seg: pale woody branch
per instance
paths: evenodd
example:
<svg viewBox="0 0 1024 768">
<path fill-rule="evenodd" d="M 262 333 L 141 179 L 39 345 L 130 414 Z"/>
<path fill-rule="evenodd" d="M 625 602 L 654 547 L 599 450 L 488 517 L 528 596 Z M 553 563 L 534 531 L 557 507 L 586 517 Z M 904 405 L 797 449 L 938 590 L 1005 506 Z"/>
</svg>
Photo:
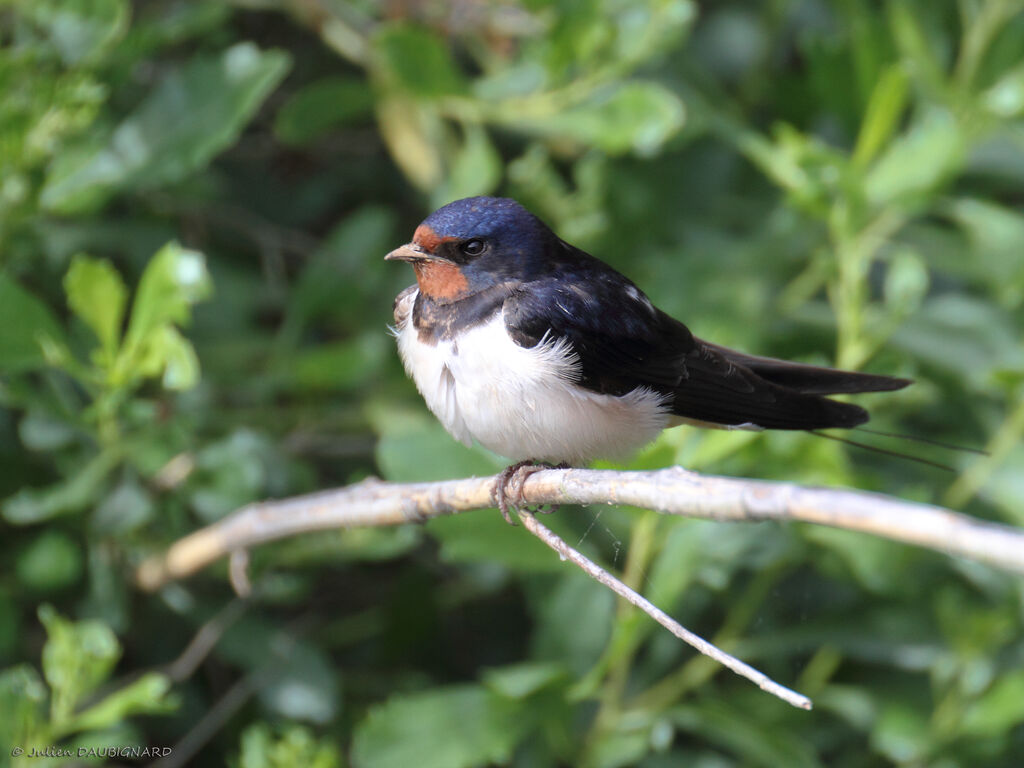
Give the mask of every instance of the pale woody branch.
<svg viewBox="0 0 1024 768">
<path fill-rule="evenodd" d="M 809 522 L 868 533 L 993 565 L 1011 571 L 1024 574 L 1024 532 L 1007 526 L 980 521 L 946 509 L 858 491 L 802 487 L 791 484 L 699 475 L 677 467 L 647 472 L 626 472 L 576 469 L 540 471 L 527 478 L 522 490 L 526 504 L 623 504 L 681 516 L 728 521 L 776 520 Z M 265 542 L 319 530 L 404 524 L 455 513 L 490 507 L 494 476 L 431 483 L 393 484 L 370 480 L 345 488 L 253 504 L 176 542 L 162 555 L 151 558 L 140 566 L 135 577 L 140 587 L 152 591 L 170 581 L 186 577 L 228 554 Z"/>
<path fill-rule="evenodd" d="M 971 558 L 1024 573 L 1024 533 L 1008 527 L 977 521 L 949 510 L 861 492 L 805 488 L 789 484 L 703 476 L 677 468 L 649 472 L 625 472 L 578 470 L 544 470 L 531 475 L 523 486 L 523 501 L 528 504 L 627 504 L 666 513 L 721 520 L 796 520 L 867 532 Z M 418 484 L 390 484 L 372 480 L 337 490 L 254 504 L 173 544 L 168 551 L 141 564 L 135 578 L 142 588 L 155 590 L 169 581 L 189 575 L 221 557 L 231 555 L 230 579 L 240 593 L 249 593 L 246 550 L 256 544 L 316 530 L 393 525 L 490 506 L 495 477 Z M 619 580 L 575 550 L 528 513 L 519 514 L 527 529 L 566 559 L 652 617 L 678 637 L 791 705 L 810 710 L 810 700 L 774 681 L 692 633 Z"/>
</svg>

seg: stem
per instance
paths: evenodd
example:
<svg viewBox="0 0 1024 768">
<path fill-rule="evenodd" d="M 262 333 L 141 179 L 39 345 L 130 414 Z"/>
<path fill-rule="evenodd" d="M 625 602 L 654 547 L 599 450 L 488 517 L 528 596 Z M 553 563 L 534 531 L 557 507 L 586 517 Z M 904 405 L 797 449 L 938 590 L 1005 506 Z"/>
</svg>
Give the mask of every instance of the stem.
<svg viewBox="0 0 1024 768">
<path fill-rule="evenodd" d="M 629 602 L 622 600 L 617 605 L 615 630 L 606 650 L 605 656 L 597 665 L 598 669 L 606 664 L 610 665 L 600 697 L 601 704 L 587 742 L 593 744 L 599 735 L 610 728 L 615 722 L 628 680 L 632 662 L 639 644 L 642 628 L 638 622 L 639 614 Z M 658 514 L 645 510 L 632 524 L 630 545 L 622 580 L 629 588 L 639 591 L 652 557 L 656 551 L 654 534 L 658 524 Z"/>
<path fill-rule="evenodd" d="M 1003 422 L 986 447 L 988 456 L 972 465 L 953 483 L 944 496 L 944 504 L 954 508 L 960 508 L 971 500 L 1013 449 L 1019 445 L 1024 433 L 1024 398 L 1019 397 L 1016 407 Z"/>
</svg>

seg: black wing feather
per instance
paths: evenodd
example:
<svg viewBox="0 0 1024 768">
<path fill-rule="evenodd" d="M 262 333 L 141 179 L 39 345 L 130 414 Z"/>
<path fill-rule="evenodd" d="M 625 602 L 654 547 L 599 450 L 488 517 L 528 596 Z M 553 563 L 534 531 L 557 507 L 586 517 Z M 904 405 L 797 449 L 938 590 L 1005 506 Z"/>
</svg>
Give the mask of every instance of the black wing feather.
<svg viewBox="0 0 1024 768">
<path fill-rule="evenodd" d="M 623 395 L 643 385 L 667 396 L 673 415 L 725 426 L 751 425 L 771 429 L 814 429 L 855 426 L 868 421 L 868 412 L 857 406 L 826 399 L 819 394 L 900 388 L 905 380 L 843 372 L 745 355 L 700 341 L 684 325 L 653 307 L 627 278 L 579 251 L 584 257 L 552 276 L 528 283 L 506 300 L 504 307 L 505 326 L 518 345 L 531 348 L 544 339 L 565 338 L 580 359 L 579 385 L 602 394 Z"/>
</svg>

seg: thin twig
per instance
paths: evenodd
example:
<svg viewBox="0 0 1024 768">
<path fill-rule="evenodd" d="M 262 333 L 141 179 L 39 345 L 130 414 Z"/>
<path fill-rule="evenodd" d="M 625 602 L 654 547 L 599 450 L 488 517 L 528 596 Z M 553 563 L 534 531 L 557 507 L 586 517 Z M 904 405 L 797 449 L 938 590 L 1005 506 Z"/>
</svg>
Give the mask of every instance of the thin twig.
<svg viewBox="0 0 1024 768">
<path fill-rule="evenodd" d="M 860 491 L 800 487 L 793 484 L 704 476 L 677 467 L 649 472 L 622 472 L 598 470 L 544 470 L 531 475 L 522 486 L 523 504 L 621 504 L 656 510 L 661 513 L 728 521 L 802 521 L 867 533 L 982 562 L 1017 573 L 1024 573 L 1024 530 L 978 520 L 943 508 Z M 255 503 L 174 543 L 167 551 L 140 564 L 135 579 L 141 588 L 152 591 L 171 581 L 188 576 L 236 550 L 287 537 L 322 530 L 397 525 L 455 513 L 492 507 L 491 492 L 496 478 L 490 477 L 417 484 L 391 484 L 372 479 L 349 487 L 280 500 Z"/>
<path fill-rule="evenodd" d="M 809 710 L 813 707 L 810 699 L 772 680 L 762 673 L 688 630 L 624 583 L 583 555 L 537 520 L 533 514 L 520 512 L 519 518 L 525 528 L 558 553 L 562 559 L 571 561 L 591 577 L 646 613 L 681 640 L 745 678 L 753 682 L 763 690 L 798 708 Z"/>
<path fill-rule="evenodd" d="M 244 613 L 249 605 L 242 599 L 235 599 L 228 603 L 216 614 L 201 626 L 183 652 L 174 660 L 166 665 L 162 671 L 173 681 L 177 683 L 190 677 L 218 643 L 223 635 Z"/>
</svg>

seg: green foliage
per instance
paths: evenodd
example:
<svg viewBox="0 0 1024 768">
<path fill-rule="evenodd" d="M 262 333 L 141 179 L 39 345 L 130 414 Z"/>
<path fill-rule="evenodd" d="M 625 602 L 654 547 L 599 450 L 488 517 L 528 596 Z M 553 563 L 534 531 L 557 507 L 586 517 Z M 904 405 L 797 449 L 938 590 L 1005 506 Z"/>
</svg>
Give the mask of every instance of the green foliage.
<svg viewBox="0 0 1024 768">
<path fill-rule="evenodd" d="M 263 723 L 250 726 L 243 734 L 241 740 L 241 747 L 237 764 L 238 768 L 289 768 L 293 766 L 309 766 L 309 768 L 339 768 L 343 765 L 337 748 L 323 740 L 317 741 L 309 729 L 295 724 L 281 730 L 280 735 L 275 738 L 274 730 Z"/>
<path fill-rule="evenodd" d="M 82 744 L 119 725 L 128 717 L 141 714 L 165 714 L 175 709 L 176 703 L 169 694 L 170 682 L 163 674 L 151 672 L 139 676 L 133 681 L 98 695 L 98 690 L 106 684 L 122 652 L 121 645 L 107 626 L 96 620 L 72 622 L 59 615 L 52 606 L 45 604 L 39 607 L 39 618 L 46 630 L 47 639 L 42 651 L 42 668 L 45 684 L 33 666 L 23 664 L 0 671 L 0 709 L 5 715 L 0 732 L 5 744 L 26 750 L 54 744 L 74 733 Z M 15 753 L 14 765 L 33 765 L 33 756 L 27 755 L 19 759 Z M 50 703 L 48 715 L 45 706 L 48 698 Z"/>
<path fill-rule="evenodd" d="M 699 471 L 869 489 L 952 506 L 997 522 L 1024 524 L 1024 212 L 1024 8 L 1019 0 L 765 3 L 616 0 L 446 4 L 8 0 L 0 10 L 0 566 L 0 744 L 22 746 L 202 744 L 191 763 L 215 766 L 716 766 L 1019 766 L 1024 751 L 1022 582 L 978 565 L 840 530 L 663 519 L 633 508 L 562 509 L 549 524 L 684 623 L 815 699 L 813 713 L 795 712 L 689 650 L 496 514 L 455 515 L 421 526 L 322 533 L 260 547 L 251 552 L 252 596 L 234 601 L 223 565 L 153 594 L 136 593 L 131 573 L 145 557 L 247 503 L 379 477 L 408 482 L 496 472 L 500 458 L 455 443 L 429 414 L 402 369 L 386 331 L 392 299 L 413 277 L 382 258 L 435 206 L 473 194 L 514 195 L 571 240 L 621 269 L 700 336 L 747 351 L 913 377 L 916 386 L 866 401 L 879 429 L 988 448 L 987 458 L 880 442 L 955 465 L 953 476 L 802 435 L 668 430 L 628 466 L 640 469 L 679 463 Z"/>
</svg>

